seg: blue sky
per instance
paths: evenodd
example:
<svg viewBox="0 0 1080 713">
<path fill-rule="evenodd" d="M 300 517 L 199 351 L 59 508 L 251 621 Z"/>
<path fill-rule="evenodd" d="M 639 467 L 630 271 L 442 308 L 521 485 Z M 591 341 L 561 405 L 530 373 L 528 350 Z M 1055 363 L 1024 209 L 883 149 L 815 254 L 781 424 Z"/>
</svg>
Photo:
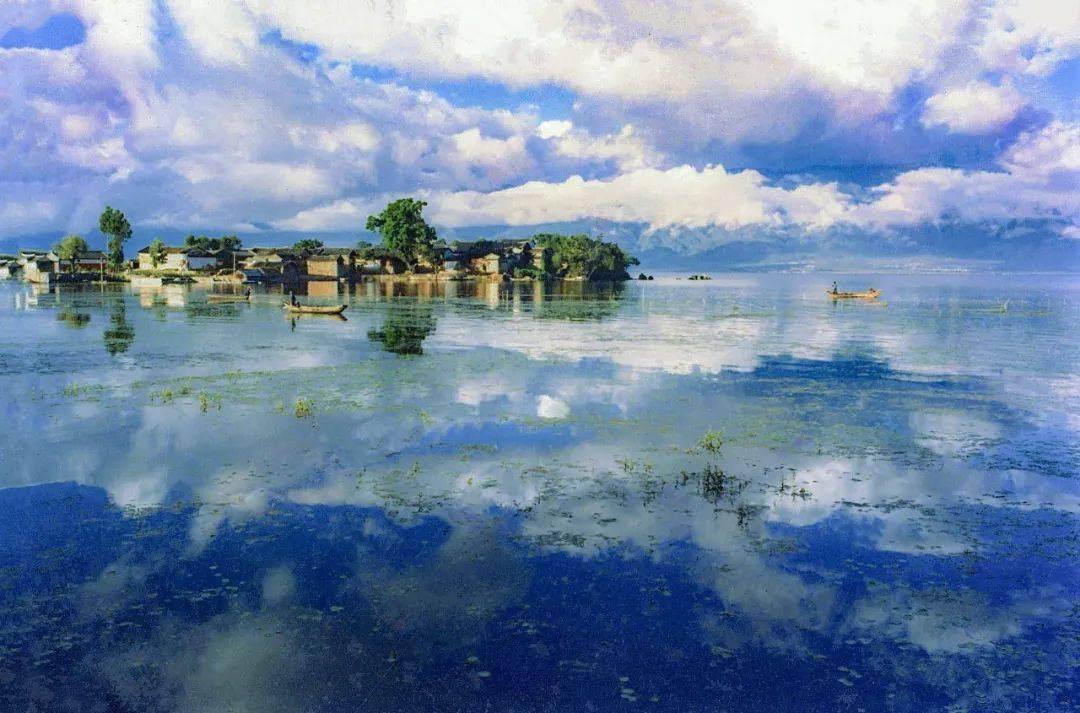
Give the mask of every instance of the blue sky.
<svg viewBox="0 0 1080 713">
<path fill-rule="evenodd" d="M 482 3 L 247 0 L 18 0 L 0 7 L 0 238 L 91 231 L 103 204 L 119 206 L 132 218 L 138 236 L 193 231 L 317 235 L 355 239 L 368 213 L 402 194 L 424 197 L 431 222 L 453 235 L 553 224 L 602 227 L 637 249 L 662 246 L 687 253 L 745 241 L 850 246 L 853 234 L 885 247 L 915 242 L 930 248 L 944 234 L 954 256 L 1056 244 L 1059 253 L 1076 255 L 1080 230 L 1080 128 L 1076 93 L 1080 82 L 1080 8 L 1041 0 L 980 2 L 727 0 L 712 3 L 594 0 Z"/>
</svg>

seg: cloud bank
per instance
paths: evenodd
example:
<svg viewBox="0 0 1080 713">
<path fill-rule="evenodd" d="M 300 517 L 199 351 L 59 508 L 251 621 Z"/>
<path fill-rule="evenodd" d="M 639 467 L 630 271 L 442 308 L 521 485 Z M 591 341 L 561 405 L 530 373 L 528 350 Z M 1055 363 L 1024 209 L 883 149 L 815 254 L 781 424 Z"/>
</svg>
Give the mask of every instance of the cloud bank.
<svg viewBox="0 0 1080 713">
<path fill-rule="evenodd" d="M 140 229 L 358 231 L 366 214 L 388 198 L 412 194 L 428 198 L 432 219 L 448 228 L 599 220 L 643 225 L 648 230 L 786 230 L 810 237 L 839 228 L 883 232 L 930 224 L 1000 224 L 1018 220 L 1044 221 L 1045 230 L 1064 239 L 1077 235 L 1080 129 L 1074 108 L 1080 13 L 1049 2 L 856 2 L 844 0 L 813 8 L 776 0 L 687 7 L 641 1 L 474 4 L 411 0 L 354 4 L 268 0 L 133 0 L 119 5 L 101 0 L 19 0 L 0 12 L 0 237 L 89 229 L 105 202 L 123 207 Z M 71 17 L 85 30 L 80 38 L 51 37 L 45 30 L 56 17 Z"/>
</svg>

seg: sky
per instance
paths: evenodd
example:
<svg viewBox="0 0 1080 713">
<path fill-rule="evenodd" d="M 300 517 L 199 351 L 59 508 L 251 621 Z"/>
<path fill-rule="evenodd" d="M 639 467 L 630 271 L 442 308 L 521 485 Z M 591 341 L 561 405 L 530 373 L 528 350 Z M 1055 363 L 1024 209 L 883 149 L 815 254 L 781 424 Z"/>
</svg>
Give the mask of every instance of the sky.
<svg viewBox="0 0 1080 713">
<path fill-rule="evenodd" d="M 632 0 L 500 0 L 496 2 L 291 0 L 6 0 L 0 4 L 0 240 L 92 231 L 105 204 L 121 208 L 133 222 L 139 244 L 158 233 L 241 233 L 271 244 L 278 235 L 310 234 L 354 241 L 368 215 L 398 196 L 423 197 L 429 220 L 448 236 L 517 232 L 555 225 L 609 234 L 634 249 L 693 253 L 758 243 L 804 251 L 915 248 L 955 258 L 1039 254 L 1080 264 L 1080 4 L 1048 0 L 725 0 L 696 3 Z"/>
</svg>

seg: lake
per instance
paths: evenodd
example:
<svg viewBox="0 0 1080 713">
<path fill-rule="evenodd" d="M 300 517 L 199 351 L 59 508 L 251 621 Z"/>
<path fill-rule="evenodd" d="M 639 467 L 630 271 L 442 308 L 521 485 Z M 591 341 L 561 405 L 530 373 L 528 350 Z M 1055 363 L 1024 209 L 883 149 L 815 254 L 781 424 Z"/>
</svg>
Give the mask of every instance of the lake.
<svg viewBox="0 0 1080 713">
<path fill-rule="evenodd" d="M 306 302 L 348 302 L 347 319 L 284 315 L 279 294 L 257 290 L 251 303 L 209 302 L 197 288 L 110 286 L 39 291 L 23 283 L 0 282 L 0 709 L 16 711 L 434 711 L 1075 710 L 1080 703 L 1080 278 L 1063 276 L 714 274 L 712 281 L 658 280 L 603 286 L 530 284 L 357 285 L 354 295 L 313 284 Z M 880 302 L 833 302 L 823 294 L 835 278 L 845 289 L 882 288 Z"/>
</svg>

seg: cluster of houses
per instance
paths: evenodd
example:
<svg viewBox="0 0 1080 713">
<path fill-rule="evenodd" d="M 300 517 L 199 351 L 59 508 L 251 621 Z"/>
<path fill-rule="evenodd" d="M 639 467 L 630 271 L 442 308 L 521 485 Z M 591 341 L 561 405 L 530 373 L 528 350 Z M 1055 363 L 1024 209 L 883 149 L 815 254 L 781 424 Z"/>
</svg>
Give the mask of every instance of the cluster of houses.
<svg viewBox="0 0 1080 713">
<path fill-rule="evenodd" d="M 285 248 L 252 248 L 208 250 L 194 247 L 165 248 L 164 254 L 152 255 L 149 246 L 137 252 L 136 268 L 140 270 L 163 270 L 184 273 L 198 273 L 231 277 L 247 282 L 291 282 L 299 280 L 359 280 L 365 276 L 384 275 L 400 275 L 408 270 L 408 266 L 398 255 L 383 247 L 371 246 L 356 249 L 325 247 L 307 249 Z M 535 245 L 530 240 L 501 240 L 497 241 L 457 242 L 448 246 L 439 246 L 434 260 L 419 260 L 415 271 L 426 273 L 440 272 L 450 276 L 458 275 L 511 276 L 519 268 L 547 269 L 550 258 L 549 250 Z"/>
<path fill-rule="evenodd" d="M 196 247 L 166 247 L 154 253 L 149 245 L 138 251 L 128 268 L 145 274 L 175 273 L 251 282 L 294 282 L 300 280 L 358 280 L 370 275 L 400 275 L 408 270 L 407 264 L 396 254 L 380 246 L 363 247 L 358 249 L 325 247 L 307 249 L 287 248 L 224 248 L 213 250 Z M 550 251 L 527 240 L 486 240 L 438 246 L 435 259 L 419 260 L 414 271 L 424 273 L 441 273 L 447 276 L 512 276 L 520 269 L 550 272 Z M 0 255 L 0 277 L 18 277 L 33 282 L 47 282 L 64 279 L 65 274 L 103 272 L 106 268 L 107 255 L 99 251 L 86 251 L 73 260 L 63 260 L 52 250 L 21 250 L 18 255 Z"/>
<path fill-rule="evenodd" d="M 0 255 L 0 278 L 20 278 L 37 283 L 47 283 L 64 274 L 93 273 L 103 273 L 107 267 L 107 255 L 101 251 L 91 250 L 83 252 L 73 259 L 62 259 L 54 250 L 21 250 L 15 255 Z"/>
</svg>

